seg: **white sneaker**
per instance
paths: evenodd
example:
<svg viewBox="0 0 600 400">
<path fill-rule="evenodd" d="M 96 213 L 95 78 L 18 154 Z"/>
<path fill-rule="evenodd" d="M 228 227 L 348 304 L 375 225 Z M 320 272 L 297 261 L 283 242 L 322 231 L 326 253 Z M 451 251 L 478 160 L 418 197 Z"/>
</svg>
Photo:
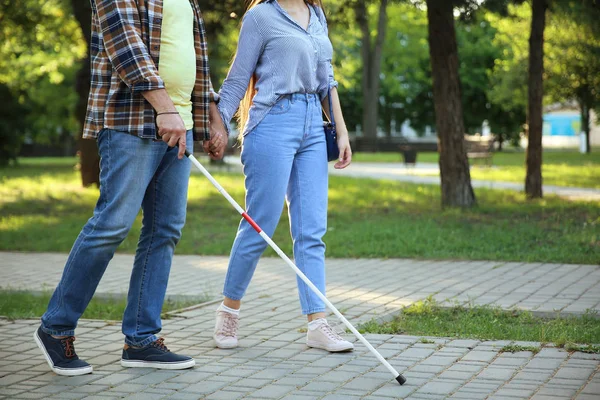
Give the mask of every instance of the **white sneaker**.
<svg viewBox="0 0 600 400">
<path fill-rule="evenodd" d="M 235 348 L 238 344 L 237 333 L 239 322 L 239 318 L 238 316 L 225 311 L 219 308 L 216 312 L 216 323 L 213 337 L 218 348 L 225 349 Z"/>
<path fill-rule="evenodd" d="M 340 335 L 335 332 L 331 326 L 327 323 L 326 319 L 320 319 L 313 321 L 317 324 L 310 323 L 307 333 L 307 345 L 310 347 L 322 349 L 332 352 L 350 351 L 354 349 L 354 345 L 350 342 L 343 339 Z"/>
</svg>

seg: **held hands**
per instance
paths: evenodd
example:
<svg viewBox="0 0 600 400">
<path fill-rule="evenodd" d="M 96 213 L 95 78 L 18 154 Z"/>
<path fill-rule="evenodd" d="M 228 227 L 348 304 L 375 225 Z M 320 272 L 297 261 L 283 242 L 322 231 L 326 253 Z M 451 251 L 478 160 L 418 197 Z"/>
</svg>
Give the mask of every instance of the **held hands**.
<svg viewBox="0 0 600 400">
<path fill-rule="evenodd" d="M 167 113 L 163 113 L 157 116 L 156 121 L 158 129 L 158 134 L 167 145 L 174 148 L 178 143 L 178 158 L 181 159 L 184 157 L 186 148 L 186 129 L 182 119 L 178 113 L 172 112 Z"/>
<path fill-rule="evenodd" d="M 218 160 L 223 158 L 228 142 L 228 136 L 220 114 L 215 104 L 211 102 L 210 109 L 210 132 L 211 140 L 203 142 L 203 148 L 212 160 Z"/>
<path fill-rule="evenodd" d="M 340 152 L 339 161 L 334 164 L 334 169 L 343 169 L 350 165 L 352 160 L 352 153 L 349 141 L 348 134 L 346 133 L 338 133 L 338 137 L 337 141 Z"/>
</svg>

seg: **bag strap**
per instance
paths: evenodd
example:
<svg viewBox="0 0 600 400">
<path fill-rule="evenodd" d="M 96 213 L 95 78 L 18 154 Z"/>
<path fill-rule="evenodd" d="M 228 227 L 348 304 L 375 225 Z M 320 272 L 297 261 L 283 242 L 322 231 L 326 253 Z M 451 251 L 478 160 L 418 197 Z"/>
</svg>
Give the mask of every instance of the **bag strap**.
<svg viewBox="0 0 600 400">
<path fill-rule="evenodd" d="M 334 113 L 331 97 L 331 91 L 328 82 L 328 92 L 327 96 L 328 98 L 329 110 L 331 122 L 332 125 L 335 126 Z"/>
<path fill-rule="evenodd" d="M 330 121 L 333 126 L 335 126 L 334 114 L 333 109 L 331 97 L 331 93 L 329 85 L 329 82 L 327 83 L 328 87 L 328 91 L 327 95 L 328 99 L 330 116 Z M 325 19 L 325 17 L 324 13 L 322 13 L 322 9 L 321 8 L 314 5 L 310 5 L 315 13 L 316 14 L 320 24 L 325 29 L 321 16 Z"/>
</svg>

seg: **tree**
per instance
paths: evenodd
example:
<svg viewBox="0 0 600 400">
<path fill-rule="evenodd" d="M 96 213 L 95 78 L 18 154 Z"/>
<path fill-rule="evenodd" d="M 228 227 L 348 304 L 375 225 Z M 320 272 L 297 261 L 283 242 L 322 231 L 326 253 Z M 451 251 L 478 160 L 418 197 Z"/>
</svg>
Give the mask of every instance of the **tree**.
<svg viewBox="0 0 600 400">
<path fill-rule="evenodd" d="M 11 94 L 0 97 L 0 106 L 5 109 L 19 109 L 19 122 L 10 125 L 15 131 L 11 133 L 22 141 L 26 138 L 37 143 L 52 144 L 64 142 L 77 128 L 77 122 L 73 115 L 76 97 L 69 85 L 73 82 L 76 73 L 77 61 L 85 56 L 85 49 L 79 28 L 70 13 L 66 0 L 1 0 L 0 5 L 0 85 L 4 85 Z M 19 106 L 8 104 L 17 101 Z"/>
<path fill-rule="evenodd" d="M 547 91 L 553 101 L 561 102 L 569 100 L 575 100 L 579 106 L 581 118 L 581 130 L 586 136 L 586 152 L 590 153 L 590 110 L 600 106 L 600 27 L 596 24 L 600 16 L 600 8 L 592 7 L 586 3 L 562 2 L 556 5 L 550 15 L 547 29 L 548 35 L 548 49 L 547 53 L 548 65 Z"/>
<path fill-rule="evenodd" d="M 544 37 L 547 5 L 547 0 L 532 0 L 532 7 L 531 31 L 529 40 L 528 101 L 528 144 L 526 158 L 526 169 L 525 190 L 527 198 L 542 198 L 542 145 L 543 109 Z"/>
<path fill-rule="evenodd" d="M 18 131 L 19 127 L 23 125 L 26 111 L 14 97 L 10 89 L 5 84 L 0 84 L 0 97 L 2 100 L 2 107 L 0 107 L 0 167 L 5 167 L 12 161 L 16 161 L 22 142 L 22 138 L 14 133 Z"/>
<path fill-rule="evenodd" d="M 501 49 L 501 54 L 495 59 L 493 67 L 490 72 L 490 88 L 488 94 L 492 107 L 492 118 L 490 118 L 490 124 L 500 143 L 508 140 L 518 145 L 522 129 L 526 123 L 527 97 L 527 60 L 529 50 L 527 32 L 530 26 L 531 16 L 531 9 L 528 5 L 518 6 L 511 6 L 504 12 L 486 12 L 486 17 L 497 30 L 492 44 Z"/>
<path fill-rule="evenodd" d="M 427 0 L 427 8 L 430 56 L 433 79 L 433 91 L 440 158 L 439 161 L 441 178 L 442 206 L 459 207 L 470 207 L 476 204 L 475 196 L 471 185 L 469 165 L 464 144 L 464 124 L 460 85 L 458 54 L 455 29 L 454 25 L 453 2 L 445 0 Z"/>
<path fill-rule="evenodd" d="M 79 151 L 80 167 L 82 183 L 84 187 L 95 185 L 100 186 L 100 169 L 99 164 L 100 160 L 96 141 L 82 138 L 82 129 L 80 129 L 79 142 Z M 86 51 L 86 56 L 80 63 L 80 68 L 76 78 L 75 90 L 78 94 L 78 99 L 76 109 L 76 115 L 81 127 L 84 125 L 87 108 L 87 102 L 89 94 L 91 76 L 89 51 Z M 76 19 L 80 27 L 88 49 L 91 41 L 91 21 L 92 15 L 90 1 L 71 0 L 71 6 Z"/>
<path fill-rule="evenodd" d="M 379 99 L 381 66 L 382 62 L 383 46 L 385 39 L 387 20 L 387 12 L 388 0 L 380 0 L 378 12 L 377 25 L 374 42 L 372 42 L 369 20 L 369 14 L 367 8 L 366 0 L 360 0 L 355 3 L 355 17 L 362 34 L 362 45 L 361 50 L 363 63 L 362 68 L 363 112 L 363 130 L 366 137 L 376 138 L 377 134 L 377 130 L 379 118 Z"/>
<path fill-rule="evenodd" d="M 409 119 L 411 127 L 418 131 L 422 131 L 427 126 L 431 126 L 434 119 L 431 71 L 427 38 L 427 16 L 424 10 L 408 3 L 389 4 L 388 11 L 388 25 L 383 53 L 383 60 L 381 72 L 381 85 L 380 94 L 383 101 L 381 114 L 384 128 L 390 135 L 392 120 L 396 121 L 397 126 Z"/>
</svg>

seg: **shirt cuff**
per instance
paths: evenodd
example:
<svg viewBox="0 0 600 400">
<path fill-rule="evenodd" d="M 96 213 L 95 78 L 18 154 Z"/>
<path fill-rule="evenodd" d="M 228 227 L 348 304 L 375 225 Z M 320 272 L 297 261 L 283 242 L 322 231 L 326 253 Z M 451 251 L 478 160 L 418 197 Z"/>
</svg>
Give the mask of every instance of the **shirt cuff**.
<svg viewBox="0 0 600 400">
<path fill-rule="evenodd" d="M 339 84 L 337 81 L 333 80 L 329 82 L 329 90 L 330 90 L 339 86 Z M 326 99 L 327 98 L 328 90 L 326 89 L 324 89 L 320 94 L 320 100 L 322 101 Z"/>
<path fill-rule="evenodd" d="M 159 77 L 153 77 L 148 79 L 139 81 L 134 83 L 130 86 L 130 90 L 134 93 L 154 90 L 165 89 L 164 81 Z"/>
</svg>

